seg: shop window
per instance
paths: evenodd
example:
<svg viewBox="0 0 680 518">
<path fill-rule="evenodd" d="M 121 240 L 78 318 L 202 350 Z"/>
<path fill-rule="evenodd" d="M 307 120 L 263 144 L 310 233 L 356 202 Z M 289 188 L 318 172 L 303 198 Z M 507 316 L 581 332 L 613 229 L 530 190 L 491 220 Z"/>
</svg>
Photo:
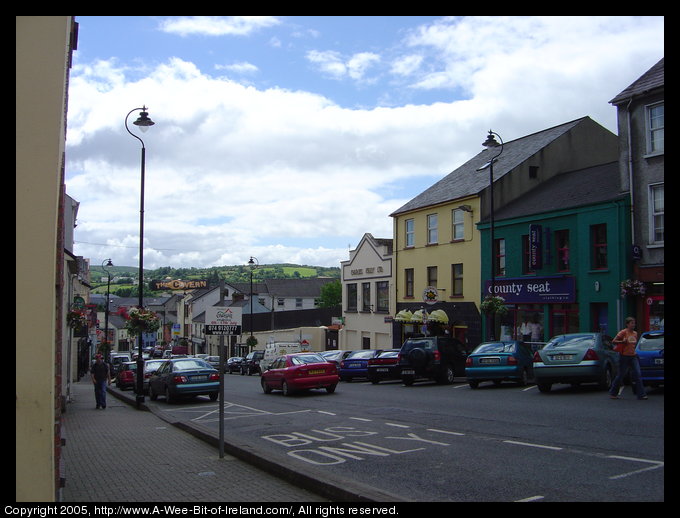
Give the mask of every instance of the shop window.
<svg viewBox="0 0 680 518">
<path fill-rule="evenodd" d="M 414 269 L 410 268 L 405 269 L 405 297 L 410 298 L 414 298 Z"/>
<path fill-rule="evenodd" d="M 522 243 L 523 258 L 522 263 L 522 273 L 525 275 L 535 274 L 537 272 L 530 268 L 530 250 L 529 235 L 521 235 Z"/>
<path fill-rule="evenodd" d="M 495 276 L 506 276 L 506 268 L 505 245 L 505 239 L 496 239 L 494 243 Z"/>
<path fill-rule="evenodd" d="M 376 283 L 377 312 L 389 312 L 389 285 L 388 281 L 380 281 Z"/>
<path fill-rule="evenodd" d="M 371 312 L 371 302 L 370 283 L 362 283 L 362 312 Z"/>
<path fill-rule="evenodd" d="M 554 304 L 550 306 L 551 336 L 568 333 L 575 333 L 580 331 L 579 324 L 579 319 L 578 304 Z"/>
<path fill-rule="evenodd" d="M 347 286 L 347 311 L 357 311 L 357 283 L 348 283 Z"/>
<path fill-rule="evenodd" d="M 463 296 L 463 266 L 462 262 L 457 264 L 452 264 L 452 296 Z"/>
</svg>

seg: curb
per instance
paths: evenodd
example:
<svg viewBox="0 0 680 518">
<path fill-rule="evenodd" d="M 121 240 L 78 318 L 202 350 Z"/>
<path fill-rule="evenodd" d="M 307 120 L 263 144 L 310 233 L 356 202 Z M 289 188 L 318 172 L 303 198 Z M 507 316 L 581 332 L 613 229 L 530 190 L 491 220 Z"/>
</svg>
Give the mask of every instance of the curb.
<svg viewBox="0 0 680 518">
<path fill-rule="evenodd" d="M 410 501 L 400 496 L 348 479 L 310 468 L 302 472 L 280 462 L 265 457 L 250 445 L 245 443 L 229 442 L 225 440 L 224 445 L 224 451 L 235 458 L 248 463 L 268 473 L 283 479 L 333 501 L 346 502 L 406 502 Z M 203 426 L 179 421 L 173 421 L 143 403 L 139 410 L 149 411 L 162 420 L 219 449 L 219 438 L 215 432 Z M 115 387 L 110 386 L 107 391 L 118 399 L 132 406 L 137 406 L 136 397 L 128 395 Z"/>
</svg>

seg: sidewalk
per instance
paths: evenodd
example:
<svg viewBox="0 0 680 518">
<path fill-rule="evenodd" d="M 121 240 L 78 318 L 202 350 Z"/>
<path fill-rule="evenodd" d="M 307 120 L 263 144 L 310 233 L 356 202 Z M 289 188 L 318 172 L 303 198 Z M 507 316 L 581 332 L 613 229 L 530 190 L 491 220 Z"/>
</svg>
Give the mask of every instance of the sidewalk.
<svg viewBox="0 0 680 518">
<path fill-rule="evenodd" d="M 63 415 L 62 427 L 66 445 L 62 448 L 64 485 L 61 498 L 65 502 L 320 502 L 328 500 L 263 471 L 252 465 L 227 454 L 220 460 L 217 448 L 161 419 L 148 410 L 137 410 L 126 393 L 119 399 L 113 395 L 121 393 L 114 388 L 107 394 L 107 407 L 104 411 L 95 409 L 94 391 L 88 375 L 71 385 L 72 399 Z"/>
</svg>

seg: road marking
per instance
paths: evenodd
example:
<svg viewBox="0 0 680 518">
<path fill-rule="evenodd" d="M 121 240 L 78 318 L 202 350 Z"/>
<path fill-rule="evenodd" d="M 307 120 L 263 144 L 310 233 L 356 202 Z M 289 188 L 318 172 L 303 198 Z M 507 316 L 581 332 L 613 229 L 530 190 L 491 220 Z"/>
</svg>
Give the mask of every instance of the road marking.
<svg viewBox="0 0 680 518">
<path fill-rule="evenodd" d="M 351 419 L 366 422 L 372 422 L 372 419 L 363 418 L 355 417 L 349 417 L 349 419 Z"/>
<path fill-rule="evenodd" d="M 410 428 L 410 426 L 406 425 L 399 424 L 393 423 L 387 423 L 386 421 L 385 425 L 394 427 L 403 428 Z"/>
<path fill-rule="evenodd" d="M 636 474 L 652 470 L 658 469 L 664 467 L 664 462 L 660 461 L 656 461 L 645 459 L 627 457 L 621 456 L 611 455 L 606 457 L 608 458 L 638 462 L 653 464 L 655 465 L 651 466 L 630 472 L 624 473 L 617 475 L 609 477 L 610 480 L 615 480 L 628 477 Z"/>
<path fill-rule="evenodd" d="M 328 415 L 332 415 L 333 416 L 337 415 L 336 413 L 332 413 L 332 412 L 318 410 L 317 412 L 320 413 Z"/>
<path fill-rule="evenodd" d="M 522 390 L 523 392 L 526 391 L 532 390 L 537 388 L 537 385 L 532 385 L 523 389 Z"/>
<path fill-rule="evenodd" d="M 466 434 L 462 433 L 449 431 L 436 429 L 429 429 L 428 427 L 427 431 L 428 431 L 445 434 L 455 435 L 459 436 L 463 436 Z"/>
<path fill-rule="evenodd" d="M 542 496 L 543 495 L 537 495 L 535 496 L 534 496 L 518 500 L 515 501 L 518 502 L 530 502 L 540 500 L 546 497 Z"/>
<path fill-rule="evenodd" d="M 524 442 L 508 440 L 503 440 L 504 443 L 519 445 L 533 447 L 537 448 L 553 450 L 558 451 L 563 449 L 564 448 L 551 446 Z"/>
</svg>

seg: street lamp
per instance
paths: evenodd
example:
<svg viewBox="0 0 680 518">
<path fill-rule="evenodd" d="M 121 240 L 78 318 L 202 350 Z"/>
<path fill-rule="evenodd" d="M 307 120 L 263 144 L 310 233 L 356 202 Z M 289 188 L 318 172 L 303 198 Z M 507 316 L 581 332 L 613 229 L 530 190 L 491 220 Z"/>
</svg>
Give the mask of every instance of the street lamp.
<svg viewBox="0 0 680 518">
<path fill-rule="evenodd" d="M 259 261 L 255 258 L 251 256 L 248 262 L 250 273 L 250 293 L 249 297 L 250 301 L 250 344 L 252 344 L 254 340 L 253 333 L 253 272 L 255 268 L 259 265 Z"/>
<path fill-rule="evenodd" d="M 495 252 L 494 248 L 495 244 L 494 227 L 494 204 L 493 181 L 493 162 L 499 157 L 503 151 L 503 139 L 496 133 L 490 130 L 486 140 L 482 145 L 487 148 L 491 149 L 500 147 L 500 151 L 488 161 L 489 173 L 489 190 L 490 206 L 489 210 L 490 222 L 490 236 L 491 278 L 491 296 L 495 296 Z M 490 340 L 494 340 L 494 336 L 495 332 L 494 327 L 495 323 L 492 316 L 490 328 Z M 500 144 L 494 138 L 498 137 Z M 479 169 L 484 169 L 486 165 Z"/>
<path fill-rule="evenodd" d="M 105 333 L 104 337 L 105 355 L 106 360 L 104 361 L 109 361 L 108 353 L 110 352 L 110 348 L 105 348 L 108 343 L 108 325 L 109 313 L 110 291 L 110 283 L 111 279 L 110 268 L 114 266 L 110 258 L 103 261 L 102 264 L 103 271 L 107 274 L 107 290 L 106 295 L 105 318 Z"/>
<path fill-rule="evenodd" d="M 125 127 L 129 134 L 141 142 L 141 182 L 140 205 L 140 232 L 139 257 L 138 307 L 143 310 L 143 244 L 144 222 L 144 199 L 145 177 L 145 146 L 143 140 L 138 136 L 132 133 L 128 126 L 128 119 L 131 114 L 136 111 L 141 111 L 140 115 L 137 120 L 133 122 L 142 132 L 146 132 L 150 126 L 155 124 L 148 116 L 147 108 L 144 106 L 141 108 L 136 108 L 130 111 L 125 118 Z M 143 333 L 140 332 L 138 338 L 137 379 L 136 401 L 138 409 L 144 401 L 143 386 L 143 372 L 144 368 L 143 351 Z"/>
</svg>

